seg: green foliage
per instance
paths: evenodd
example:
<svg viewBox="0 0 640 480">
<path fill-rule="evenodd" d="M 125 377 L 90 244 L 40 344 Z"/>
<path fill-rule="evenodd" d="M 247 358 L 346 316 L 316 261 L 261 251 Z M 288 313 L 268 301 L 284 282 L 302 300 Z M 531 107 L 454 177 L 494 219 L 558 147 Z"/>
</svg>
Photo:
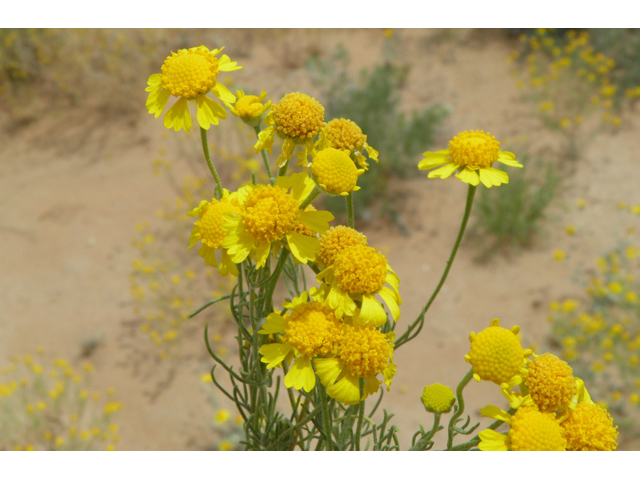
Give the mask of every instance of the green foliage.
<svg viewBox="0 0 640 480">
<path fill-rule="evenodd" d="M 482 189 L 474 210 L 474 222 L 469 232 L 471 236 L 481 240 L 482 250 L 478 257 L 488 261 L 495 252 L 507 252 L 514 247 L 519 248 L 528 248 L 540 230 L 542 221 L 545 217 L 545 211 L 555 195 L 560 179 L 553 166 L 536 159 L 524 156 L 521 160 L 525 168 L 519 170 L 509 169 L 509 184 L 498 188 Z"/>
<path fill-rule="evenodd" d="M 343 118 L 355 121 L 367 137 L 367 143 L 379 152 L 380 163 L 369 161 L 370 169 L 357 183 L 362 188 L 354 196 L 355 211 L 362 213 L 376 199 L 385 196 L 389 176 L 405 177 L 416 170 L 417 156 L 431 146 L 440 125 L 449 113 L 445 106 L 437 104 L 422 110 L 414 111 L 409 115 L 399 112 L 400 91 L 409 72 L 409 66 L 396 66 L 388 63 L 360 73 L 359 81 L 354 81 L 348 74 L 349 55 L 341 45 L 332 58 L 324 61 L 312 57 L 308 62 L 308 69 L 314 82 L 321 88 L 326 119 Z M 341 198 L 332 197 L 325 200 L 328 209 L 337 214 L 345 213 L 345 201 Z"/>
</svg>

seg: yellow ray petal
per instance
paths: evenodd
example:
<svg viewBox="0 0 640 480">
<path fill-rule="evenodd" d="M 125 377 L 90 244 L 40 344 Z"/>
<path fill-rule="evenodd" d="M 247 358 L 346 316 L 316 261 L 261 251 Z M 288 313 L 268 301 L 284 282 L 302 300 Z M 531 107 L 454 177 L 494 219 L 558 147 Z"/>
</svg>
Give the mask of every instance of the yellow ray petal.
<svg viewBox="0 0 640 480">
<path fill-rule="evenodd" d="M 207 266 L 217 267 L 217 263 L 215 255 L 215 249 L 204 245 L 198 251 L 201 257 L 205 259 Z"/>
<path fill-rule="evenodd" d="M 329 222 L 333 220 L 334 218 L 333 214 L 327 211 L 308 211 L 306 212 L 301 212 L 298 218 L 301 223 L 307 227 L 323 235 L 329 228 Z"/>
<path fill-rule="evenodd" d="M 327 388 L 327 393 L 328 395 L 346 405 L 353 405 L 359 403 L 360 399 L 359 384 L 359 378 L 349 373 L 348 374 L 331 386 Z"/>
<path fill-rule="evenodd" d="M 187 131 L 189 131 L 192 125 L 190 114 L 188 108 L 188 104 L 186 98 L 181 98 L 166 112 L 164 119 L 164 126 L 169 129 L 173 128 L 176 132 L 183 128 Z"/>
<path fill-rule="evenodd" d="M 478 448 L 482 451 L 509 451 L 510 443 L 507 435 L 495 431 L 493 430 L 487 429 L 479 432 L 479 437 L 481 441 Z"/>
<path fill-rule="evenodd" d="M 372 325 L 378 327 L 384 325 L 387 321 L 387 315 L 381 304 L 372 296 L 368 294 L 364 294 L 362 300 L 362 306 L 357 319 L 367 325 Z"/>
<path fill-rule="evenodd" d="M 318 239 L 306 236 L 296 232 L 292 232 L 285 236 L 291 252 L 298 261 L 305 264 L 309 261 L 313 261 L 320 250 L 320 244 Z"/>
<path fill-rule="evenodd" d="M 214 94 L 224 102 L 231 103 L 236 103 L 236 98 L 231 91 L 220 82 L 216 82 L 214 86 L 210 89 Z"/>
<path fill-rule="evenodd" d="M 226 276 L 229 274 L 236 276 L 238 275 L 238 270 L 235 263 L 234 263 L 229 255 L 225 249 L 222 249 L 222 254 L 220 264 L 218 270 L 221 276 Z"/>
<path fill-rule="evenodd" d="M 275 367 L 280 364 L 293 349 L 293 347 L 288 343 L 275 343 L 273 344 L 265 344 L 260 348 L 259 353 L 262 355 L 261 362 L 268 364 L 267 369 Z"/>
<path fill-rule="evenodd" d="M 316 368 L 316 372 L 323 385 L 328 386 L 333 385 L 344 369 L 344 365 L 339 358 L 315 358 L 314 363 Z"/>
<path fill-rule="evenodd" d="M 449 177 L 458 168 L 456 164 L 452 163 L 449 163 L 437 169 L 432 171 L 428 173 L 428 178 L 441 178 L 445 179 Z"/>
<path fill-rule="evenodd" d="M 476 186 L 479 184 L 479 178 L 478 173 L 474 170 L 469 169 L 465 168 L 455 176 L 466 183 Z"/>
<path fill-rule="evenodd" d="M 383 286 L 378 293 L 382 298 L 386 304 L 391 314 L 395 321 L 399 320 L 400 314 L 400 309 L 398 305 L 397 298 L 396 294 L 392 290 L 388 288 Z"/>
<path fill-rule="evenodd" d="M 261 330 L 258 331 L 258 333 L 267 335 L 268 334 L 280 333 L 284 333 L 287 325 L 287 321 L 279 314 L 275 312 L 268 315 L 267 320 L 263 325 Z"/>
<path fill-rule="evenodd" d="M 197 96 L 197 119 L 199 124 L 203 129 L 208 130 L 211 124 L 218 125 L 220 119 L 226 118 L 226 112 L 223 107 L 216 102 L 204 95 Z"/>
<path fill-rule="evenodd" d="M 303 389 L 308 392 L 312 390 L 315 386 L 316 380 L 315 374 L 309 357 L 304 356 L 296 358 L 291 368 L 285 377 L 284 382 L 286 388 L 294 388 L 297 390 Z"/>
</svg>

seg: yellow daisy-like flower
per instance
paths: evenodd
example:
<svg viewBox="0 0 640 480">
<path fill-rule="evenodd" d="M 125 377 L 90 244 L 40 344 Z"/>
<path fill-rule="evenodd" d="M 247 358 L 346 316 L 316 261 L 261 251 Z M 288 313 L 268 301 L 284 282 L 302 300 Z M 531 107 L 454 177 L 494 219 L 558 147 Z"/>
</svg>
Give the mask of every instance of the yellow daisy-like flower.
<svg viewBox="0 0 640 480">
<path fill-rule="evenodd" d="M 612 451 L 616 450 L 618 445 L 616 440 L 618 436 L 617 426 L 613 425 L 613 420 L 609 413 L 601 406 L 592 402 L 580 403 L 561 424 L 562 431 L 564 437 L 567 441 L 567 451 Z"/>
<path fill-rule="evenodd" d="M 303 172 L 287 177 L 278 177 L 275 185 L 249 185 L 240 189 L 238 193 L 239 202 L 242 208 L 240 213 L 231 212 L 224 215 L 225 221 L 222 227 L 228 234 L 222 242 L 222 247 L 227 249 L 233 263 L 241 263 L 251 254 L 259 269 L 264 266 L 274 243 L 277 249 L 286 244 L 297 261 L 304 263 L 314 259 L 320 248 L 318 239 L 298 232 L 300 223 L 317 233 L 324 233 L 329 227 L 328 222 L 334 218 L 330 212 L 310 210 L 301 211 L 299 207 L 314 188 L 314 182 Z"/>
<path fill-rule="evenodd" d="M 209 203 L 205 200 L 201 201 L 198 207 L 187 213 L 187 215 L 200 218 L 195 222 L 190 239 L 189 248 L 193 247 L 198 241 L 202 241 L 202 246 L 198 251 L 201 257 L 205 259 L 207 265 L 214 267 L 218 266 L 215 253 L 218 249 L 223 249 L 219 269 L 219 273 L 224 276 L 228 274 L 237 275 L 238 271 L 236 266 L 230 257 L 226 249 L 222 247 L 222 243 L 228 233 L 222 227 L 224 221 L 224 213 L 230 212 L 237 214 L 241 212 L 241 208 L 236 191 L 231 194 L 225 189 L 220 201 L 213 199 Z"/>
<path fill-rule="evenodd" d="M 455 397 L 453 392 L 450 387 L 437 383 L 425 387 L 421 397 L 422 402 L 428 412 L 437 413 L 449 413 L 455 402 Z"/>
<path fill-rule="evenodd" d="M 513 377 L 519 374 L 525 363 L 525 358 L 533 353 L 530 349 L 524 350 L 516 336 L 519 331 L 518 325 L 508 329 L 499 326 L 499 319 L 494 318 L 489 327 L 477 334 L 472 332 L 469 338 L 471 343 L 471 349 L 468 355 L 465 355 L 465 360 L 473 366 L 473 376 L 477 381 L 486 380 L 491 381 L 499 385 L 509 382 Z"/>
<path fill-rule="evenodd" d="M 304 145 L 304 151 L 300 157 L 306 167 L 306 159 L 313 150 L 313 139 L 325 125 L 324 118 L 324 107 L 316 100 L 308 95 L 296 92 L 287 94 L 281 99 L 279 103 L 274 105 L 264 119 L 267 128 L 260 132 L 258 142 L 253 146 L 257 153 L 264 149 L 271 153 L 275 134 L 284 139 L 283 150 L 277 161 L 280 167 L 284 166 L 289 160 L 296 145 Z"/>
<path fill-rule="evenodd" d="M 361 168 L 368 170 L 367 158 L 361 153 L 365 150 L 370 158 L 378 162 L 378 152 L 367 144 L 367 137 L 356 123 L 347 119 L 340 118 L 331 120 L 321 132 L 317 146 L 319 150 L 331 147 L 341 150 L 348 151 L 351 158 L 358 163 Z"/>
<path fill-rule="evenodd" d="M 354 405 L 377 391 L 382 383 L 376 376 L 382 372 L 389 391 L 393 376 L 396 372 L 396 367 L 393 363 L 393 341 L 396 337 L 392 331 L 385 335 L 373 327 L 362 327 L 343 324 L 338 346 L 338 356 L 331 358 L 316 358 L 314 362 L 316 366 L 316 372 L 321 381 L 327 388 L 328 395 L 346 405 Z M 359 378 L 365 378 L 365 383 L 362 398 L 360 395 Z"/>
<path fill-rule="evenodd" d="M 316 379 L 312 363 L 312 358 L 320 356 L 333 356 L 337 354 L 341 330 L 339 319 L 331 308 L 318 302 L 308 302 L 308 295 L 306 291 L 301 296 L 293 299 L 291 303 L 282 304 L 291 311 L 284 317 L 278 313 L 272 313 L 267 317 L 267 321 L 259 332 L 264 335 L 279 334 L 283 335 L 282 343 L 265 344 L 260 349 L 261 361 L 268 364 L 267 368 L 276 367 L 284 361 L 288 363 L 293 359 L 293 364 L 285 377 L 284 382 L 286 387 L 311 391 L 315 386 Z"/>
<path fill-rule="evenodd" d="M 324 268 L 332 266 L 337 256 L 349 247 L 357 245 L 368 246 L 367 239 L 365 235 L 350 227 L 340 225 L 330 228 L 325 234 L 320 237 L 320 251 L 317 256 L 316 263 L 321 263 Z"/>
<path fill-rule="evenodd" d="M 559 410 L 566 407 L 575 406 L 573 400 L 577 393 L 576 383 L 572 369 L 567 362 L 550 353 L 545 353 L 541 355 L 533 355 L 532 360 L 528 360 L 523 384 L 540 410 Z"/>
<path fill-rule="evenodd" d="M 448 178 L 453 172 L 458 171 L 456 177 L 476 187 L 481 181 L 487 188 L 500 185 L 509 181 L 507 173 L 491 167 L 497 161 L 512 167 L 523 167 L 523 165 L 516 161 L 513 153 L 500 151 L 500 143 L 487 133 L 472 130 L 460 133 L 449 142 L 449 149 L 432 152 L 424 152 L 425 158 L 418 165 L 419 170 L 428 170 L 438 167 L 442 167 L 432 171 L 428 174 L 429 178 Z"/>
<path fill-rule="evenodd" d="M 567 442 L 562 433 L 562 429 L 555 417 L 555 413 L 540 412 L 534 405 L 523 405 L 512 415 L 494 406 L 490 405 L 479 411 L 484 416 L 504 421 L 511 426 L 507 434 L 500 433 L 487 429 L 479 433 L 480 440 L 479 449 L 483 451 L 566 451 Z"/>
<path fill-rule="evenodd" d="M 149 94 L 146 103 L 148 112 L 157 118 L 163 113 L 170 95 L 180 99 L 166 112 L 164 119 L 164 127 L 178 131 L 183 128 L 189 132 L 192 125 L 191 116 L 188 109 L 188 101 L 195 100 L 197 105 L 197 120 L 201 128 L 208 130 L 211 124 L 217 125 L 220 119 L 226 118 L 226 110 L 206 95 L 210 91 L 224 102 L 233 103 L 237 99 L 226 87 L 216 80 L 220 71 L 234 71 L 242 68 L 235 62 L 231 62 L 227 55 L 217 56 L 224 48 L 209 51 L 205 46 L 182 49 L 166 58 L 161 68 L 162 73 L 152 74 L 149 78 L 146 90 Z"/>
<path fill-rule="evenodd" d="M 267 92 L 262 91 L 260 96 L 249 95 L 245 95 L 243 90 L 237 90 L 237 100 L 234 105 L 231 103 L 225 102 L 232 114 L 237 116 L 247 123 L 253 126 L 258 126 L 261 120 L 260 117 L 271 107 L 272 103 L 270 100 L 263 104 Z"/>
<path fill-rule="evenodd" d="M 319 273 L 316 278 L 318 282 L 325 281 L 320 288 L 312 289 L 311 295 L 318 301 L 323 301 L 332 308 L 336 310 L 338 315 L 352 316 L 355 323 L 378 326 L 384 325 L 387 320 L 387 315 L 383 307 L 374 297 L 377 293 L 384 300 L 393 318 L 396 322 L 400 315 L 401 298 L 399 294 L 399 278 L 388 264 L 385 256 L 373 248 L 362 245 L 355 245 L 346 249 L 336 257 L 332 265 Z M 391 285 L 392 289 L 384 286 L 385 282 Z M 356 301 L 360 303 L 359 309 Z"/>
<path fill-rule="evenodd" d="M 315 180 L 323 190 L 330 194 L 336 195 L 347 196 L 350 192 L 359 190 L 361 188 L 356 185 L 358 177 L 365 171 L 362 169 L 358 169 L 347 153 L 344 151 L 333 148 L 326 148 L 313 155 L 313 160 L 311 166 L 311 171 Z"/>
</svg>

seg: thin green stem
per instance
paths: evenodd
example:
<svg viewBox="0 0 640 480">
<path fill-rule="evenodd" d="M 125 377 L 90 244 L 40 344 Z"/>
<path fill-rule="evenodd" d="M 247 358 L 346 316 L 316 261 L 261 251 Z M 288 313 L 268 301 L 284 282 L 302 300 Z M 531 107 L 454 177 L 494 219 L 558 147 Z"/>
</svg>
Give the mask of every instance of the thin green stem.
<svg viewBox="0 0 640 480">
<path fill-rule="evenodd" d="M 278 176 L 285 176 L 287 172 L 290 160 L 288 160 L 279 170 Z"/>
<path fill-rule="evenodd" d="M 324 424 L 325 436 L 327 444 L 327 451 L 333 451 L 332 426 L 332 422 L 328 406 L 328 402 L 326 393 L 325 388 L 322 384 L 318 384 L 318 389 L 320 393 L 320 401 L 322 409 L 322 415 Z"/>
<path fill-rule="evenodd" d="M 346 201 L 348 220 L 348 226 L 351 228 L 355 229 L 355 224 L 354 209 L 352 193 L 354 192 L 349 192 L 348 196 L 346 197 Z"/>
<path fill-rule="evenodd" d="M 289 250 L 284 247 L 281 251 L 279 260 L 272 275 L 272 279 L 268 285 L 265 294 L 266 303 L 263 315 L 267 315 L 272 312 L 273 308 L 273 293 L 278 280 L 284 268 L 287 259 L 289 254 Z"/>
<path fill-rule="evenodd" d="M 356 428 L 355 439 L 355 450 L 360 452 L 360 447 L 361 433 L 364 415 L 365 405 L 365 401 L 363 398 L 364 392 L 364 388 L 365 378 L 359 378 L 359 389 L 360 399 L 357 424 Z"/>
<path fill-rule="evenodd" d="M 304 211 L 307 206 L 316 198 L 320 195 L 321 191 L 317 186 L 314 186 L 314 188 L 304 201 L 301 203 L 299 208 Z"/>
<path fill-rule="evenodd" d="M 201 139 L 204 155 L 207 162 L 209 168 L 213 176 L 217 186 L 216 191 L 216 196 L 218 200 L 221 198 L 223 190 L 219 176 L 211 160 L 208 145 L 207 135 L 207 131 L 200 126 Z"/>
<path fill-rule="evenodd" d="M 459 232 L 444 271 L 436 288 L 429 300 L 417 318 L 409 327 L 405 333 L 396 340 L 395 345 L 396 350 L 405 343 L 416 337 L 420 332 L 423 327 L 426 313 L 437 296 L 447 277 L 452 265 L 466 228 L 470 215 L 476 190 L 476 186 L 469 184 L 465 210 Z M 417 330 L 412 333 L 412 331 L 417 325 Z"/>
<path fill-rule="evenodd" d="M 432 430 L 423 436 L 409 451 L 419 451 L 424 450 L 428 443 L 438 430 L 440 423 L 441 413 L 434 413 L 434 421 L 433 425 Z"/>
<path fill-rule="evenodd" d="M 471 368 L 465 375 L 458 385 L 456 391 L 457 405 L 454 413 L 450 420 L 448 428 L 448 435 L 447 450 L 451 450 L 453 442 L 455 424 L 458 418 L 463 414 L 465 406 L 463 394 L 463 390 L 473 377 L 473 368 Z"/>
<path fill-rule="evenodd" d="M 261 152 L 263 159 L 264 164 L 268 174 L 271 184 L 274 185 L 276 180 L 275 179 L 272 172 L 269 162 L 265 149 L 262 149 Z M 254 127 L 257 136 L 259 139 L 260 128 L 259 124 L 258 125 Z"/>
</svg>

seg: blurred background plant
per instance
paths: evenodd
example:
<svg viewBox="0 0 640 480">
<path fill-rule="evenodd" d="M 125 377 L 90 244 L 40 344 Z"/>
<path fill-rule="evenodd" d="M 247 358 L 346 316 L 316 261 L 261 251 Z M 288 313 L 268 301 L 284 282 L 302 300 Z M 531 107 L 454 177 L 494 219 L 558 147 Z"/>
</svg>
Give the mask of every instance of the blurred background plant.
<svg viewBox="0 0 640 480">
<path fill-rule="evenodd" d="M 0 450 L 114 450 L 119 440 L 117 415 L 123 404 L 115 400 L 115 389 L 109 388 L 105 394 L 91 389 L 93 365 L 87 362 L 79 366 L 60 357 L 52 361 L 46 358 L 43 349 L 39 348 L 36 354 L 13 358 L 11 362 L 0 370 Z"/>
<path fill-rule="evenodd" d="M 200 377 L 213 411 L 213 413 L 210 424 L 216 438 L 206 449 L 223 451 L 236 450 L 243 450 L 244 446 L 240 444 L 245 438 L 243 426 L 245 421 L 237 411 L 234 404 L 233 409 L 236 413 L 232 413 L 228 408 L 221 406 L 220 397 L 220 391 L 214 386 L 210 373 L 205 373 Z M 212 338 L 215 342 L 216 337 Z"/>
<path fill-rule="evenodd" d="M 588 276 L 584 299 L 567 299 L 551 302 L 549 318 L 552 327 L 551 336 L 557 347 L 561 349 L 563 358 L 571 363 L 575 374 L 586 381 L 592 396 L 602 400 L 626 434 L 638 437 L 638 416 L 640 404 L 640 281 L 638 274 L 640 267 L 640 247 L 628 244 L 620 246 L 597 260 L 597 271 Z"/>
<path fill-rule="evenodd" d="M 622 124 L 622 109 L 630 100 L 640 95 L 640 82 L 631 85 L 639 77 L 636 73 L 639 50 L 612 47 L 612 38 L 620 39 L 624 36 L 635 35 L 624 31 L 603 35 L 597 33 L 595 42 L 589 31 L 541 29 L 521 33 L 518 37 L 518 48 L 507 57 L 507 61 L 515 64 L 511 74 L 518 79 L 516 83 L 523 93 L 524 98 L 534 104 L 540 117 L 548 128 L 562 135 L 564 139 L 562 158 L 576 160 L 586 145 L 596 134 L 604 129 L 614 130 Z M 599 50 L 603 47 L 612 57 Z"/>
<path fill-rule="evenodd" d="M 444 120 L 451 113 L 445 105 L 436 104 L 420 110 L 415 110 L 408 115 L 400 110 L 402 88 L 410 71 L 409 65 L 395 65 L 388 59 L 393 58 L 393 48 L 398 43 L 397 35 L 385 35 L 384 63 L 369 70 L 361 70 L 359 79 L 353 79 L 348 71 L 351 57 L 341 44 L 330 58 L 322 59 L 312 56 L 307 60 L 307 68 L 311 79 L 321 92 L 321 102 L 325 108 L 325 120 L 344 118 L 355 122 L 367 137 L 367 143 L 379 152 L 379 163 L 369 161 L 369 169 L 366 173 L 366 181 L 360 182 L 361 189 L 353 197 L 356 212 L 365 220 L 373 216 L 371 210 L 375 200 L 383 199 L 381 212 L 394 220 L 393 212 L 400 209 L 400 205 L 392 205 L 392 198 L 386 195 L 388 182 L 391 177 L 404 178 L 415 170 L 416 158 L 431 146 Z M 328 209 L 337 215 L 346 212 L 344 199 L 336 197 L 326 197 L 324 201 Z"/>
</svg>

